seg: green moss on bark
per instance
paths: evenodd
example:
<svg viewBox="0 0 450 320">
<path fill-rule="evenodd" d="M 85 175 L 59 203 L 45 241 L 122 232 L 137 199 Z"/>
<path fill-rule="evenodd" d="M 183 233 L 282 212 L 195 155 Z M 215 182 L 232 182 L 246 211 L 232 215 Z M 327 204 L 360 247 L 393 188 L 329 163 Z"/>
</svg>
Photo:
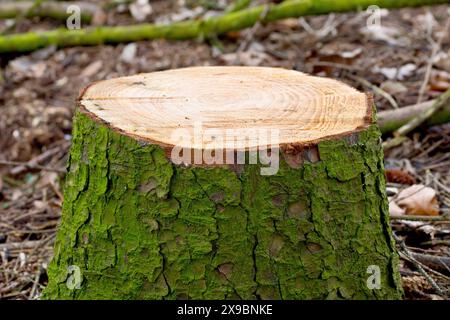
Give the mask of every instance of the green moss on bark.
<svg viewBox="0 0 450 320">
<path fill-rule="evenodd" d="M 382 151 L 379 141 L 379 131 L 375 125 L 346 139 L 321 142 L 318 146 L 320 161 L 313 163 L 307 161 L 296 168 L 292 167 L 281 157 L 279 172 L 273 176 L 261 176 L 258 165 L 247 165 L 238 170 L 227 167 L 176 167 L 168 161 L 162 148 L 136 141 L 95 122 L 84 114 L 76 112 L 61 224 L 56 241 L 54 257 L 49 267 L 49 284 L 44 293 L 46 299 L 337 299 L 397 299 L 402 295 L 397 266 L 398 261 L 389 228 Z M 369 265 L 378 265 L 381 271 L 381 289 L 369 289 L 366 284 Z M 82 283 L 79 289 L 72 290 L 67 287 L 68 267 L 74 265 L 80 267 Z"/>
</svg>

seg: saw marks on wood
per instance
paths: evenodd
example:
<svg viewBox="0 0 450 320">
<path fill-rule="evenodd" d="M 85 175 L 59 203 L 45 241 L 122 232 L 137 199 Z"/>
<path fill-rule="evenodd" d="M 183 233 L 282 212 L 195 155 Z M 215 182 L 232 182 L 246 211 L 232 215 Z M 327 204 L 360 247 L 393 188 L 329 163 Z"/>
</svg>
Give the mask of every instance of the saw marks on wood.
<svg viewBox="0 0 450 320">
<path fill-rule="evenodd" d="M 224 134 L 227 129 L 243 130 L 248 129 L 276 130 L 279 134 L 279 143 L 283 145 L 306 145 L 335 136 L 354 132 L 369 125 L 371 120 L 372 102 L 368 96 L 336 80 L 310 76 L 296 71 L 275 68 L 253 67 L 193 67 L 138 75 L 113 79 L 97 82 L 85 89 L 80 98 L 80 105 L 82 110 L 126 134 L 136 138 L 169 147 L 176 145 L 196 149 L 204 148 L 203 140 L 211 140 L 211 129 Z M 191 138 L 179 141 L 179 134 L 173 134 L 178 129 L 185 129 L 189 133 Z M 258 138 L 245 140 L 248 147 L 256 147 L 261 143 Z M 239 145 L 225 139 L 223 147 L 232 149 Z M 249 139 L 244 135 L 238 135 L 237 140 Z M 214 141 L 210 141 L 207 148 L 214 148 Z"/>
</svg>

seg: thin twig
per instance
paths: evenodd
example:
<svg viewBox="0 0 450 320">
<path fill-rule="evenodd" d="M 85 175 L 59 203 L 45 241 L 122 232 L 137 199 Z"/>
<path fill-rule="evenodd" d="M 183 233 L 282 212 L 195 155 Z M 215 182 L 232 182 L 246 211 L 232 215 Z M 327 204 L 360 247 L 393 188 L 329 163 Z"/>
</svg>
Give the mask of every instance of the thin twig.
<svg viewBox="0 0 450 320">
<path fill-rule="evenodd" d="M 0 165 L 15 166 L 19 166 L 24 167 L 30 169 L 34 169 L 46 171 L 61 173 L 66 173 L 66 170 L 65 170 L 61 168 L 51 168 L 49 167 L 36 164 L 32 164 L 28 162 L 24 162 L 10 161 L 0 160 Z"/>
<path fill-rule="evenodd" d="M 446 271 L 450 273 L 450 258 L 448 257 L 433 255 L 421 253 L 417 253 L 411 252 L 411 254 L 414 258 L 420 262 L 440 270 L 442 271 Z"/>
<path fill-rule="evenodd" d="M 428 61 L 427 67 L 424 80 L 420 88 L 419 95 L 417 102 L 417 104 L 421 103 L 426 89 L 430 78 L 432 69 L 434 62 L 435 57 L 440 49 L 444 37 L 447 33 L 447 31 L 450 25 L 450 18 L 447 18 L 443 33 L 442 34 L 439 38 L 437 42 L 433 45 L 431 56 Z"/>
<path fill-rule="evenodd" d="M 450 223 L 450 219 L 448 217 L 442 216 L 422 216 L 402 215 L 391 215 L 390 218 L 392 220 L 399 220 L 418 221 L 449 221 Z"/>
<path fill-rule="evenodd" d="M 359 82 L 363 85 L 369 88 L 375 92 L 376 93 L 385 98 L 391 105 L 394 109 L 398 109 L 399 107 L 397 103 L 393 97 L 388 93 L 377 86 L 374 85 L 368 81 L 361 77 L 355 75 L 349 74 L 347 76 L 354 80 Z"/>
<path fill-rule="evenodd" d="M 423 246 L 428 246 L 443 245 L 450 246 L 450 240 L 429 240 L 431 241 L 426 241 L 421 243 L 420 245 Z"/>
<path fill-rule="evenodd" d="M 261 13 L 259 17 L 259 19 L 251 28 L 248 32 L 246 36 L 244 41 L 240 44 L 237 50 L 237 55 L 238 61 L 239 63 L 240 58 L 240 54 L 245 51 L 246 51 L 251 39 L 253 39 L 256 32 L 261 26 L 261 21 L 265 20 L 266 17 L 269 11 L 270 7 L 268 4 L 266 4 L 263 11 Z"/>
<path fill-rule="evenodd" d="M 20 165 L 11 169 L 10 172 L 11 175 L 16 175 L 21 173 L 31 166 L 38 165 L 38 164 L 43 162 L 57 154 L 63 151 L 66 151 L 69 145 L 68 141 L 64 141 L 61 146 L 58 142 L 58 146 L 57 146 L 42 153 L 34 157 L 30 160 L 24 165 Z"/>
<path fill-rule="evenodd" d="M 396 241 L 400 246 L 403 251 L 402 253 L 412 262 L 417 269 L 427 280 L 430 284 L 436 291 L 439 295 L 443 296 L 445 294 L 444 292 L 429 274 L 423 268 L 421 263 L 416 260 L 412 255 L 412 254 L 407 247 L 403 240 L 402 240 L 393 233 L 393 236 Z"/>
<path fill-rule="evenodd" d="M 418 155 L 417 154 L 416 158 L 420 158 L 427 155 L 432 151 L 436 149 L 438 147 L 446 141 L 444 140 L 439 140 L 431 146 Z"/>
<path fill-rule="evenodd" d="M 335 15 L 333 14 L 329 14 L 325 23 L 321 29 L 319 30 L 314 30 L 309 24 L 303 17 L 299 19 L 299 24 L 304 28 L 306 32 L 314 36 L 319 39 L 326 37 L 327 35 L 336 30 L 336 27 L 342 22 L 336 21 L 335 20 Z"/>
<path fill-rule="evenodd" d="M 383 149 L 386 150 L 387 150 L 400 145 L 405 141 L 409 139 L 408 138 L 401 136 L 397 137 L 395 137 L 386 141 L 385 140 L 382 144 Z"/>
<path fill-rule="evenodd" d="M 34 295 L 35 295 L 36 289 L 39 283 L 39 280 L 41 272 L 41 267 L 39 264 L 38 269 L 37 273 L 36 271 L 35 277 L 32 282 L 33 282 L 33 285 L 30 292 L 29 298 L 30 300 L 33 299 Z"/>
<path fill-rule="evenodd" d="M 42 240 L 38 240 L 37 241 L 33 241 L 13 242 L 1 244 L 0 245 L 0 250 L 18 250 L 34 248 L 40 246 L 48 241 Z"/>
<path fill-rule="evenodd" d="M 335 68 L 352 71 L 363 71 L 364 69 L 358 66 L 349 65 L 338 63 L 326 61 L 315 61 L 310 63 L 313 66 L 322 66 Z"/>
<path fill-rule="evenodd" d="M 55 228 L 53 229 L 33 230 L 16 230 L 8 231 L 5 233 L 6 235 L 15 234 L 34 234 L 51 233 L 55 232 L 58 230 Z"/>
<path fill-rule="evenodd" d="M 450 161 L 445 161 L 447 162 L 442 162 L 431 165 L 425 166 L 419 169 L 418 171 L 420 172 L 425 171 L 431 169 L 435 169 L 441 167 L 445 167 L 450 166 Z"/>
</svg>

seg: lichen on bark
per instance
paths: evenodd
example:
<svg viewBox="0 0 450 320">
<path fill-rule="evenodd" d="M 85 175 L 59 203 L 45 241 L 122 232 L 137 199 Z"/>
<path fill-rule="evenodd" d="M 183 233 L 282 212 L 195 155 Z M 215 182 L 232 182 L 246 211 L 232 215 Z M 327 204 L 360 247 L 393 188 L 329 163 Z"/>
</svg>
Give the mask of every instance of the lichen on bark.
<svg viewBox="0 0 450 320">
<path fill-rule="evenodd" d="M 258 165 L 246 165 L 238 170 L 231 166 L 201 167 L 174 166 L 166 157 L 164 150 L 159 146 L 140 142 L 113 130 L 78 111 L 75 117 L 72 144 L 65 187 L 62 219 L 56 241 L 54 257 L 48 269 L 49 283 L 43 297 L 47 299 L 398 299 L 402 294 L 397 265 L 398 260 L 389 228 L 383 161 L 379 130 L 375 125 L 344 138 L 320 142 L 317 146 L 320 159 L 293 164 L 281 157 L 279 172 L 272 176 L 261 176 Z M 366 269 L 371 265 L 379 266 L 381 273 L 381 289 L 369 289 L 366 283 L 369 276 Z M 69 266 L 78 266 L 81 272 L 79 289 L 68 289 Z"/>
</svg>

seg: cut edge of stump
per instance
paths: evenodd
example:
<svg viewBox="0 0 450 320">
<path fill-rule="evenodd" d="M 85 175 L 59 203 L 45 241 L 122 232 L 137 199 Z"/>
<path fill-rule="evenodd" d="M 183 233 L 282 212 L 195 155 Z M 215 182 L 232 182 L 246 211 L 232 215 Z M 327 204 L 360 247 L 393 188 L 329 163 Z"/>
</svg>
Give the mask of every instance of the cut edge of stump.
<svg viewBox="0 0 450 320">
<path fill-rule="evenodd" d="M 280 143 L 280 150 L 285 153 L 291 155 L 298 155 L 306 149 L 315 148 L 321 141 L 339 140 L 361 132 L 367 129 L 369 126 L 377 123 L 376 110 L 373 93 L 369 92 L 363 92 L 366 97 L 367 112 L 363 119 L 364 125 L 358 127 L 353 130 L 343 132 L 338 134 L 326 135 L 320 138 L 302 142 L 284 143 Z M 83 97 L 87 90 L 94 85 L 106 80 L 100 80 L 92 82 L 80 90 L 76 104 L 76 110 L 89 117 L 95 122 L 105 126 L 109 129 L 122 135 L 133 139 L 141 143 L 157 145 L 163 149 L 168 159 L 170 157 L 171 151 L 175 146 L 175 145 L 152 139 L 128 132 L 111 124 L 111 123 L 101 118 L 86 108 L 82 103 Z M 249 151 L 247 146 L 245 150 L 239 149 L 239 151 Z M 197 150 L 196 148 L 192 148 L 191 151 Z M 202 148 L 201 150 L 203 151 L 208 149 Z"/>
</svg>

